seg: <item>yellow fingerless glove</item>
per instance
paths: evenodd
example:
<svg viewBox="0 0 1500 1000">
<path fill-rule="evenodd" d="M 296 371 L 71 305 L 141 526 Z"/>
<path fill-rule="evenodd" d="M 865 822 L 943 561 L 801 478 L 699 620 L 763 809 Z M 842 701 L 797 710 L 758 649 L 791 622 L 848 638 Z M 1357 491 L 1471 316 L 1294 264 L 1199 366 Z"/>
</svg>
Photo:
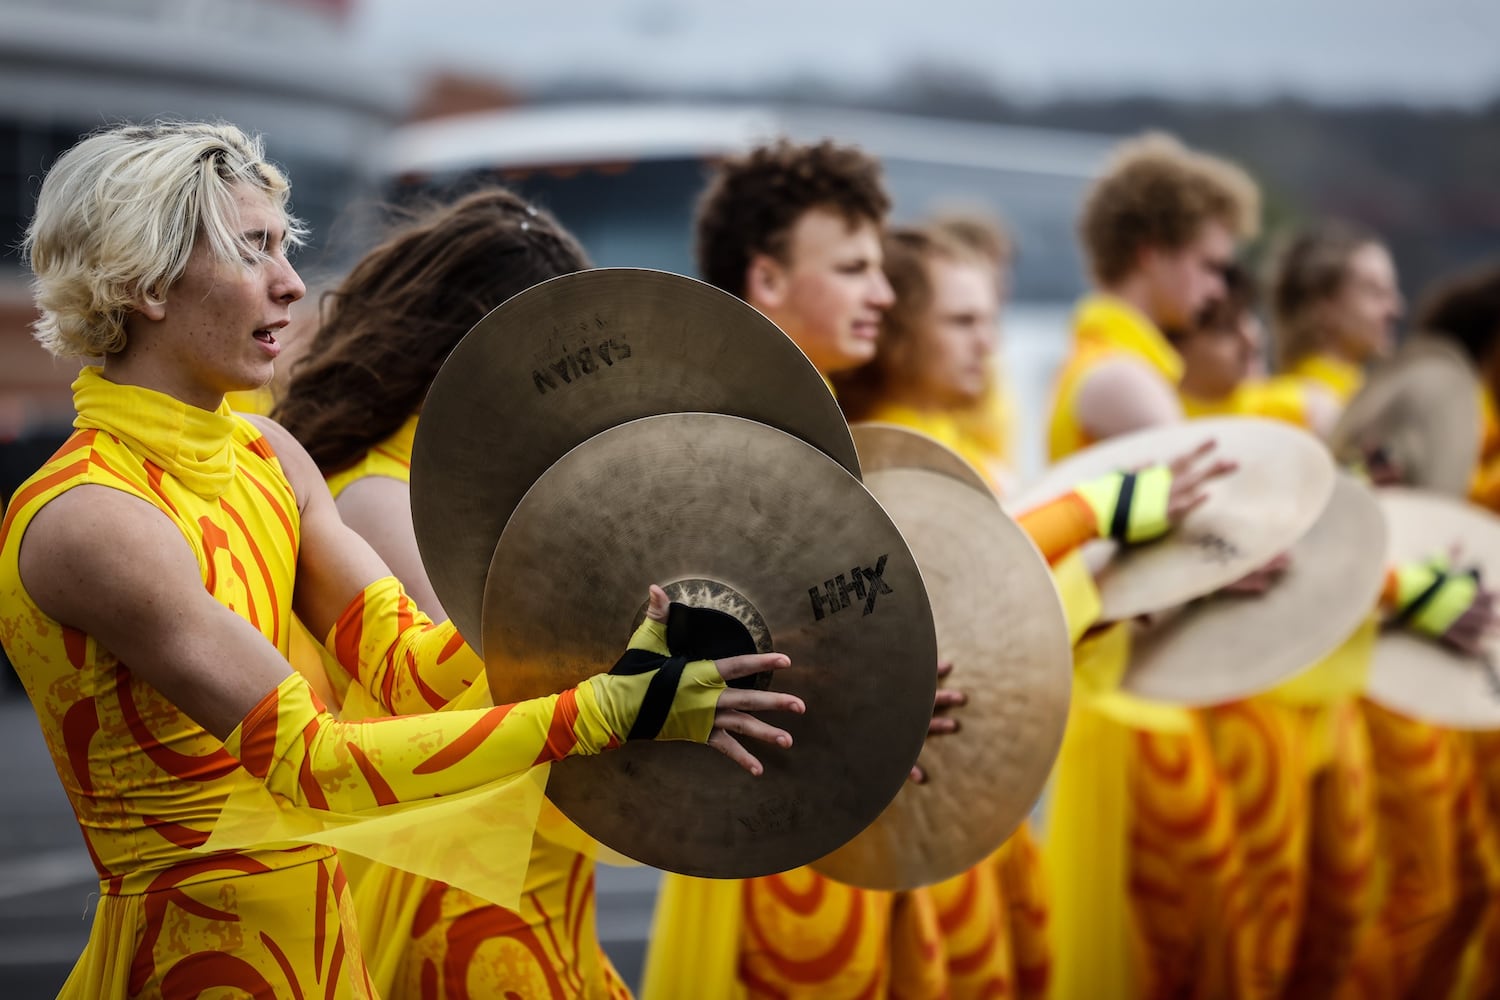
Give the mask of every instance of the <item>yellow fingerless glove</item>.
<svg viewBox="0 0 1500 1000">
<path fill-rule="evenodd" d="M 1452 572 L 1445 559 L 1435 558 L 1429 560 L 1401 565 L 1395 568 L 1396 590 L 1392 622 L 1435 637 L 1443 636 L 1473 604 L 1479 592 L 1479 580 L 1476 572 Z"/>
<path fill-rule="evenodd" d="M 1111 473 L 1076 486 L 1076 491 L 1095 513 L 1100 537 L 1110 538 L 1124 545 L 1138 544 L 1160 537 L 1169 530 L 1168 508 L 1173 475 L 1167 466 L 1156 465 L 1135 473 Z"/>
<path fill-rule="evenodd" d="M 667 625 L 647 618 L 633 635 L 626 652 L 608 674 L 590 678 L 589 683 L 604 715 L 616 724 L 627 740 L 642 739 L 707 741 L 712 732 L 718 699 L 727 686 L 713 660 L 688 661 L 685 657 L 673 657 L 667 644 Z"/>
</svg>

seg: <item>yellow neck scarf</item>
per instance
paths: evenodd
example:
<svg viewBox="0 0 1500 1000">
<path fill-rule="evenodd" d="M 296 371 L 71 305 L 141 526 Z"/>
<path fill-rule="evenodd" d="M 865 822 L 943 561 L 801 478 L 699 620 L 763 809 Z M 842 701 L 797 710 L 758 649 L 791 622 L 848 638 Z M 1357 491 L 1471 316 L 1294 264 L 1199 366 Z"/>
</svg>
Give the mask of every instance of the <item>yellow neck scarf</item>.
<svg viewBox="0 0 1500 1000">
<path fill-rule="evenodd" d="M 226 491 L 236 471 L 231 439 L 236 424 L 226 403 L 214 411 L 208 411 L 182 402 L 166 394 L 137 386 L 119 384 L 106 380 L 100 367 L 85 367 L 72 385 L 77 416 L 74 422 L 75 429 L 98 429 L 127 443 L 133 451 L 160 467 L 194 493 L 211 499 Z"/>
</svg>

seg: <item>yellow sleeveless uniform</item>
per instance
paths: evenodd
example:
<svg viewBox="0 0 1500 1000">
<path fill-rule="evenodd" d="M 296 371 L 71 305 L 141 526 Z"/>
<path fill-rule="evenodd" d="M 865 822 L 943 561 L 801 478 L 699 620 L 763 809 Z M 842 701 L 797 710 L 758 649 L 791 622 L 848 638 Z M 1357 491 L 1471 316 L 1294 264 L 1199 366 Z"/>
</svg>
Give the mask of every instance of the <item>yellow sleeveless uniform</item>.
<svg viewBox="0 0 1500 1000">
<path fill-rule="evenodd" d="M 1471 946 L 1470 962 L 1473 970 L 1468 992 L 1461 995 L 1482 998 L 1500 998 L 1500 892 L 1493 891 L 1500 878 L 1491 877 L 1492 892 L 1481 931 Z M 1475 765 L 1484 794 L 1486 860 L 1492 867 L 1500 851 L 1500 778 L 1500 732 L 1480 732 L 1471 734 Z M 1500 514 L 1500 411 L 1491 392 L 1486 388 L 1481 395 L 1482 444 L 1480 459 L 1470 488 L 1470 500 Z"/>
<path fill-rule="evenodd" d="M 299 674 L 291 674 L 263 698 L 224 742 L 211 736 L 90 636 L 52 620 L 38 607 L 20 579 L 19 552 L 27 526 L 45 504 L 78 485 L 100 485 L 136 496 L 170 518 L 197 559 L 206 590 L 286 654 L 301 524 L 295 495 L 267 441 L 253 425 L 222 408 L 209 412 L 143 388 L 111 384 L 98 369 L 85 369 L 74 385 L 76 431 L 50 461 L 16 491 L 0 529 L 0 638 L 26 689 L 100 878 L 100 898 L 90 939 L 61 996 L 171 997 L 209 995 L 372 997 L 348 885 L 335 849 L 319 845 L 291 846 L 279 835 L 241 849 L 215 850 L 226 805 L 249 788 L 267 808 L 358 818 L 421 803 L 401 816 L 420 825 L 422 812 L 485 785 L 572 753 L 595 753 L 619 740 L 635 707 L 618 701 L 630 682 L 596 678 L 557 698 L 485 710 L 409 716 L 356 727 L 334 721 Z M 328 636 L 345 684 L 365 686 L 389 712 L 416 712 L 459 696 L 476 662 L 449 627 L 435 626 L 412 608 L 389 576 L 358 594 Z"/>
<path fill-rule="evenodd" d="M 1212 917 L 1232 907 L 1243 882 L 1234 845 L 1234 801 L 1215 764 L 1208 730 L 1199 714 L 1126 696 L 1117 689 L 1129 657 L 1129 631 L 1118 624 L 1084 640 L 1076 652 L 1074 706 L 1057 767 L 1045 851 L 1053 898 L 1058 995 L 1065 998 L 1233 995 L 1234 947 Z M 1183 372 L 1181 358 L 1149 319 L 1120 299 L 1096 294 L 1082 301 L 1076 314 L 1074 347 L 1059 376 L 1049 427 L 1049 453 L 1057 460 L 1094 442 L 1077 417 L 1077 397 L 1090 372 L 1110 358 L 1129 357 L 1153 369 L 1174 392 Z"/>
<path fill-rule="evenodd" d="M 1339 997 L 1351 998 L 1399 997 L 1419 988 L 1424 996 L 1445 996 L 1457 979 L 1463 951 L 1482 917 L 1489 876 L 1482 834 L 1483 804 L 1474 764 L 1474 749 L 1468 736 L 1395 713 L 1363 700 L 1361 712 L 1368 735 L 1377 814 L 1376 864 L 1367 867 L 1351 850 L 1367 838 L 1349 831 L 1338 835 L 1338 846 L 1323 840 L 1325 855 L 1343 855 L 1339 864 L 1348 874 L 1341 881 L 1346 933 L 1337 945 L 1337 954 L 1324 950 L 1325 971 L 1354 951 L 1351 970 L 1340 980 Z M 1300 360 L 1284 375 L 1271 380 L 1272 386 L 1313 383 L 1346 405 L 1364 380 L 1359 367 L 1329 356 L 1314 355 Z M 1379 911 L 1373 923 L 1355 922 L 1351 903 L 1374 896 Z M 1327 931 L 1311 912 L 1306 926 Z M 1352 873 L 1370 868 L 1373 874 L 1355 879 Z M 1358 927 L 1364 931 L 1351 940 L 1348 932 Z M 1337 905 L 1334 896 L 1322 900 Z"/>
<path fill-rule="evenodd" d="M 1260 696 L 1203 710 L 1217 764 L 1235 802 L 1236 844 L 1244 879 L 1231 909 L 1222 914 L 1234 944 L 1234 977 L 1242 997 L 1327 996 L 1347 972 L 1356 943 L 1377 909 L 1373 784 L 1368 736 L 1356 704 L 1367 669 L 1373 624 L 1361 628 L 1345 647 L 1294 680 Z M 1213 402 L 1182 395 L 1187 416 L 1254 415 L 1307 426 L 1305 388 L 1299 378 L 1242 383 L 1230 396 Z"/>
<path fill-rule="evenodd" d="M 519 1000 L 535 998 L 628 998 L 630 994 L 597 942 L 593 858 L 565 847 L 545 835 L 568 821 L 544 805 L 544 820 L 532 845 L 520 911 L 512 911 L 450 886 L 378 865 L 355 879 L 355 904 L 365 948 L 371 956 L 373 982 L 382 994 L 395 997 L 448 998 L 513 996 Z M 327 478 L 335 499 L 352 483 L 370 476 L 386 477 L 409 485 L 416 416 L 412 416 L 393 436 L 370 449 L 355 463 Z"/>
</svg>

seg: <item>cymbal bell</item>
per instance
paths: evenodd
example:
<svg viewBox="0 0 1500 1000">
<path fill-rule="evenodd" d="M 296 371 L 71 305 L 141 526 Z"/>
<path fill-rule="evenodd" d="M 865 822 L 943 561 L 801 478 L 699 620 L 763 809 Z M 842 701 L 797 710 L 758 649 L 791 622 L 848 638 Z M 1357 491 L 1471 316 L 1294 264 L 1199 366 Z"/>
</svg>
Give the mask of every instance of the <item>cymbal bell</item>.
<svg viewBox="0 0 1500 1000">
<path fill-rule="evenodd" d="M 1315 437 L 1288 424 L 1262 418 L 1222 417 L 1194 420 L 1152 428 L 1113 438 L 1080 451 L 1048 469 L 1007 508 L 1020 513 L 1063 494 L 1092 477 L 1173 460 L 1211 439 L 1217 441 L 1216 455 L 1238 462 L 1237 470 L 1205 487 L 1208 499 L 1161 540 L 1117 551 L 1112 541 L 1090 544 L 1105 621 L 1122 620 L 1182 604 L 1233 583 L 1287 550 L 1312 527 L 1334 491 L 1335 467 L 1329 452 Z"/>
<path fill-rule="evenodd" d="M 675 600 L 715 608 L 739 619 L 759 647 L 787 653 L 793 665 L 768 677 L 770 686 L 803 697 L 807 715 L 772 717 L 795 738 L 791 749 L 754 744 L 765 773 L 754 778 L 712 748 L 681 742 L 634 742 L 596 757 L 568 759 L 553 765 L 547 794 L 571 820 L 600 843 L 646 864 L 692 876 L 751 877 L 787 870 L 828 854 L 873 821 L 902 787 L 925 739 L 936 687 L 936 639 L 923 577 L 897 527 L 858 480 L 816 448 L 775 428 L 721 414 L 685 413 L 643 418 L 603 431 L 567 453 L 543 474 L 520 502 L 494 549 L 484 600 L 486 669 L 497 702 L 558 692 L 613 664 L 644 609 L 648 583 L 660 582 Z"/>
<path fill-rule="evenodd" d="M 1209 594 L 1150 627 L 1138 628 L 1132 641 L 1131 660 L 1121 686 L 1130 693 L 1156 700 L 1192 706 L 1215 705 L 1256 695 L 1308 668 L 1340 646 L 1375 609 L 1385 572 L 1385 518 L 1372 490 L 1348 473 L 1340 473 L 1331 499 L 1312 528 L 1291 549 L 1291 565 L 1266 593 L 1257 595 Z"/>
<path fill-rule="evenodd" d="M 1390 627 L 1383 630 L 1375 648 L 1367 690 L 1368 698 L 1395 712 L 1457 730 L 1500 730 L 1500 640 L 1491 635 L 1485 645 L 1485 656 L 1469 656 L 1405 629 Z M 1387 558 L 1393 565 L 1447 554 L 1456 544 L 1459 549 L 1457 568 L 1477 566 L 1486 581 L 1500 580 L 1500 518 L 1471 503 L 1434 491 L 1389 487 L 1377 493 L 1389 527 Z"/>
<path fill-rule="evenodd" d="M 1379 449 L 1399 471 L 1405 485 L 1440 491 L 1458 497 L 1466 496 L 1482 445 L 1480 382 L 1471 362 L 1461 349 L 1438 335 L 1419 335 L 1406 342 L 1392 359 L 1377 367 L 1345 410 L 1330 437 L 1330 447 L 1341 464 L 1364 462 L 1370 450 Z"/>
<path fill-rule="evenodd" d="M 867 421 L 849 425 L 863 472 L 893 468 L 924 469 L 950 476 L 993 497 L 994 491 L 979 472 L 959 454 L 931 437 L 901 425 L 883 422 Z"/>
<path fill-rule="evenodd" d="M 522 291 L 490 312 L 459 343 L 436 376 L 423 405 L 413 448 L 411 479 L 412 516 L 422 559 L 438 598 L 468 643 L 479 649 L 485 576 L 496 541 L 520 498 L 553 462 L 595 433 L 636 418 L 667 412 L 722 412 L 756 420 L 806 440 L 858 477 L 858 461 L 845 421 L 825 382 L 797 346 L 766 317 L 734 296 L 688 277 L 645 269 L 610 268 L 560 276 Z"/>
<path fill-rule="evenodd" d="M 891 516 L 910 545 L 926 582 L 936 625 L 939 656 L 955 663 L 952 683 L 967 695 L 967 705 L 948 710 L 962 729 L 928 741 L 918 761 L 929 776 L 926 784 L 907 784 L 874 823 L 847 844 L 813 864 L 814 869 L 841 882 L 879 890 L 906 890 L 952 878 L 988 857 L 1019 826 L 1041 794 L 1061 744 L 1069 710 L 1072 658 L 1068 627 L 1046 563 L 1024 531 L 1002 511 L 992 496 L 953 476 L 923 468 L 866 468 L 865 484 Z"/>
</svg>

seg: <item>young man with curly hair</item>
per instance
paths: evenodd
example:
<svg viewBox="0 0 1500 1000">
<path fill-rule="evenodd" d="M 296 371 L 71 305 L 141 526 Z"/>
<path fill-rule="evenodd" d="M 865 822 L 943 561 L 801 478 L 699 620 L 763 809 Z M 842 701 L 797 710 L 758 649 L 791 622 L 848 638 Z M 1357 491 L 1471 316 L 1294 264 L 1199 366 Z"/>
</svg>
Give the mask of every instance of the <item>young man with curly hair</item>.
<svg viewBox="0 0 1500 1000">
<path fill-rule="evenodd" d="M 1028 970 L 1018 970 L 1009 960 L 1011 914 L 980 901 L 961 916 L 942 915 L 931 891 L 876 892 L 843 885 L 806 868 L 743 882 L 711 882 L 669 876 L 664 884 L 647 969 L 645 1000 L 684 996 L 953 997 L 1046 995 L 1048 972 L 1046 947 L 1030 944 Z M 889 206 L 876 161 L 857 150 L 827 142 L 800 146 L 783 140 L 724 163 L 700 202 L 696 243 L 701 270 L 709 281 L 754 305 L 789 334 L 825 378 L 866 365 L 877 353 L 882 318 L 895 299 L 883 265 L 884 220 Z M 1095 533 L 1098 517 L 1077 493 L 1021 519 L 1043 550 L 1059 557 Z M 948 953 L 956 920 L 995 945 L 958 957 Z M 939 689 L 931 734 L 956 732 L 957 722 L 940 714 L 945 707 L 962 705 L 964 696 L 951 688 Z M 1174 511 L 1191 504 L 1200 477 L 1184 476 L 1171 489 Z M 1084 510 L 1085 533 L 1077 532 L 1078 518 L 1046 518 L 1076 508 Z M 972 897 L 993 902 L 998 893 L 975 892 Z M 974 884 L 985 874 L 977 868 L 967 875 Z"/>
</svg>

